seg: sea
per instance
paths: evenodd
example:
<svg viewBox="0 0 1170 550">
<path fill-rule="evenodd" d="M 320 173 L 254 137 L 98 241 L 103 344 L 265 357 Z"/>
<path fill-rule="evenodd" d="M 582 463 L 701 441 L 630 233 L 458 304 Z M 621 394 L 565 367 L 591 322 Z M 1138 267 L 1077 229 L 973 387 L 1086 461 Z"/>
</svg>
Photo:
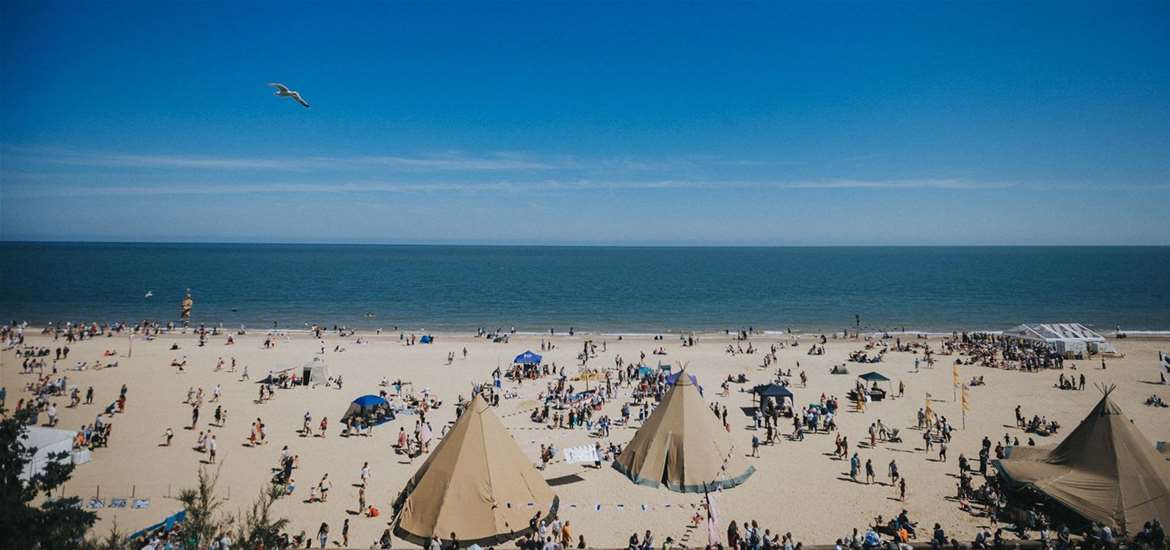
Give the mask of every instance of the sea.
<svg viewBox="0 0 1170 550">
<path fill-rule="evenodd" d="M 1024 322 L 1078 322 L 1100 330 L 1170 330 L 1170 247 L 617 247 L 257 244 L 0 243 L 0 319 L 42 325 L 52 322 L 178 321 L 181 301 L 189 290 L 194 302 L 190 323 L 235 328 L 294 330 L 316 324 L 363 329 L 457 331 L 501 328 L 523 332 L 655 333 L 746 329 L 807 332 L 851 330 L 948 332 L 956 330 L 1002 330 Z"/>
</svg>

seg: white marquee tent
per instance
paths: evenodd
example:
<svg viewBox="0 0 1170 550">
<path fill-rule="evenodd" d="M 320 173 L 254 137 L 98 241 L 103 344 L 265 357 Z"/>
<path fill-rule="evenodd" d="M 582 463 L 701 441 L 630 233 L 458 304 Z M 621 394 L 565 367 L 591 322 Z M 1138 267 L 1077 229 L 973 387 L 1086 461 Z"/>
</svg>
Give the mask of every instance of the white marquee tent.
<svg viewBox="0 0 1170 550">
<path fill-rule="evenodd" d="M 1116 348 L 1101 335 L 1079 323 L 1035 323 L 1031 324 L 1023 324 L 1003 332 L 1007 337 L 1048 343 L 1059 354 L 1080 354 L 1087 355 L 1091 353 L 1117 354 Z"/>
<path fill-rule="evenodd" d="M 42 472 L 50 461 L 50 454 L 63 452 L 68 455 L 64 461 L 72 461 L 72 444 L 77 432 L 73 431 L 35 426 L 27 428 L 27 438 L 22 441 L 26 448 L 36 448 L 36 452 L 29 463 L 25 465 L 21 478 L 27 480 L 33 476 Z"/>
</svg>

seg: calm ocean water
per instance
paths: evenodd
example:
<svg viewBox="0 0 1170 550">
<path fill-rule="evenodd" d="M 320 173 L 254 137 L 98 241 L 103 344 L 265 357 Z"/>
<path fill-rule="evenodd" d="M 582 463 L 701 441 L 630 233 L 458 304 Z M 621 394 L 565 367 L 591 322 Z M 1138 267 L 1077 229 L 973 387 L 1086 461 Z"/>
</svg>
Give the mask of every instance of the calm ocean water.
<svg viewBox="0 0 1170 550">
<path fill-rule="evenodd" d="M 646 331 L 720 329 L 752 326 L 767 329 L 830 330 L 853 326 L 856 314 L 868 328 L 933 330 L 1005 328 L 1021 322 L 1076 321 L 1102 329 L 1170 329 L 1170 247 L 641 248 L 306 245 L 0 243 L 0 317 L 39 323 L 61 320 L 176 320 L 185 289 L 190 288 L 195 300 L 192 322 L 234 326 L 299 328 L 313 322 L 361 327 L 456 329 L 508 327 L 529 331 L 574 327 L 583 331 Z"/>
</svg>

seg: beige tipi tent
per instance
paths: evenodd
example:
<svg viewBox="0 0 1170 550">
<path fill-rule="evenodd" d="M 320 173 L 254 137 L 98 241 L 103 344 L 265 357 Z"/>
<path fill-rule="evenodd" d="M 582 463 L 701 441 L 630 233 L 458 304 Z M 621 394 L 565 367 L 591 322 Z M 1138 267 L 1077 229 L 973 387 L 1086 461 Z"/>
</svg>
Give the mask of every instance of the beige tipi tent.
<svg viewBox="0 0 1170 550">
<path fill-rule="evenodd" d="M 558 498 L 516 444 L 514 440 L 483 398 L 477 395 L 399 495 L 399 517 L 395 527 L 395 535 L 423 546 L 435 534 L 445 541 L 454 533 L 461 544 L 502 542 L 528 531 L 530 520 L 540 511 L 544 522 L 557 515 Z"/>
<path fill-rule="evenodd" d="M 1088 416 L 1057 447 L 1049 450 L 1023 447 L 1011 448 L 1008 458 L 996 462 L 999 472 L 1015 483 L 1030 485 L 1089 521 L 1098 522 L 1129 535 L 1137 533 L 1145 522 L 1156 518 L 1163 524 L 1170 524 L 1170 465 L 1156 452 L 1154 444 L 1143 436 L 1136 427 L 1109 398 L 1110 390 L 1106 390 L 1101 400 Z"/>
<path fill-rule="evenodd" d="M 677 376 L 675 383 L 614 463 L 614 467 L 636 483 L 654 487 L 665 485 L 668 489 L 679 492 L 696 492 L 733 487 L 742 483 L 755 471 L 754 467 L 744 464 L 739 454 L 735 453 L 730 435 L 723 427 L 722 423 L 707 406 L 690 376 L 684 371 Z"/>
</svg>

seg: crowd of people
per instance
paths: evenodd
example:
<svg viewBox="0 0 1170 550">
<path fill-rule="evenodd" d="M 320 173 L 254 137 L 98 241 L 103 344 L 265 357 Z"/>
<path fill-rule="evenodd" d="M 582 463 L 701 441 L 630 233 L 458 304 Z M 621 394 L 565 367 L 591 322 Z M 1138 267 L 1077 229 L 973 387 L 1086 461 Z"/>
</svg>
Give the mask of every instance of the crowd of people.
<svg viewBox="0 0 1170 550">
<path fill-rule="evenodd" d="M 491 382 L 473 386 L 472 395 L 481 394 L 493 406 L 518 394 L 503 385 L 508 378 L 516 385 L 535 382 L 538 405 L 529 412 L 532 421 L 554 430 L 586 430 L 608 440 L 611 425 L 629 425 L 646 419 L 669 390 L 669 371 L 647 367 L 643 361 L 627 363 L 617 356 L 613 368 L 584 370 L 577 381 L 554 363 L 520 364 L 493 372 Z M 794 410 L 767 398 L 749 415 L 755 429 L 764 431 L 762 444 L 777 442 L 781 417 L 792 412 L 792 441 L 804 441 L 806 432 L 835 433 L 834 457 L 849 464 L 849 478 L 858 484 L 888 486 L 900 503 L 907 500 L 907 481 L 897 461 L 890 460 L 880 481 L 874 459 L 862 456 L 883 443 L 901 442 L 900 432 L 879 418 L 871 421 L 862 445 L 852 444 L 836 425 L 840 407 L 837 396 L 821 394 L 818 401 Z M 992 525 L 967 543 L 973 548 L 1004 548 L 1007 533 L 1020 540 L 1036 532 L 1049 547 L 1070 548 L 1073 535 L 1036 509 L 1009 510 L 1007 494 L 988 470 L 991 457 L 1003 458 L 1007 446 L 1021 444 L 1006 435 L 1002 445 L 984 437 L 976 462 L 959 453 L 955 498 L 961 510 L 988 518 Z M 943 354 L 959 353 L 961 363 L 1027 370 L 1064 367 L 1063 360 L 1042 347 L 985 334 L 964 334 L 945 340 Z M 69 357 L 68 344 L 53 350 L 45 346 L 20 348 L 24 372 L 43 371 L 51 356 L 54 371 L 27 384 L 32 397 L 20 401 L 17 408 L 33 408 L 55 425 L 57 399 L 69 398 L 71 407 L 93 404 L 95 390 L 87 388 L 83 403 L 80 388 L 73 387 L 67 375 L 58 376 L 54 364 Z M 879 515 L 870 525 L 837 539 L 839 549 L 900 548 L 927 537 L 937 549 L 960 544 L 937 524 L 931 530 L 910 519 L 905 509 L 894 509 L 888 520 Z M 424 389 L 418 396 L 400 380 L 392 384 L 395 394 L 379 393 L 392 401 L 383 414 L 391 419 L 397 410 L 416 415 L 413 433 L 401 426 L 393 448 L 412 459 L 430 452 L 436 437 L 426 416 L 443 402 Z M 192 409 L 191 431 L 198 431 L 193 448 L 215 464 L 218 443 L 211 427 L 223 427 L 229 411 L 218 403 L 223 391 L 219 383 L 212 388 L 190 387 L 183 402 Z M 790 532 L 765 528 L 753 520 L 727 523 L 726 539 L 713 547 L 749 550 L 802 548 Z M 588 547 L 584 534 L 575 533 L 569 521 L 557 518 L 542 522 L 537 517 L 529 533 L 510 543 L 521 549 L 553 550 Z M 105 334 L 158 334 L 174 328 L 152 324 L 135 325 L 62 325 L 51 332 L 67 344 Z M 926 453 L 937 452 L 937 461 L 945 462 L 954 427 L 945 418 L 920 409 L 917 419 Z M 124 385 L 117 400 L 77 433 L 76 447 L 100 447 L 109 441 L 111 424 L 102 418 L 125 410 L 127 390 Z M 300 497 L 295 477 L 301 461 L 286 445 L 272 472 L 272 483 L 286 495 Z M 931 354 L 928 345 L 898 342 L 893 348 L 876 341 L 849 356 L 852 361 L 877 362 L 891 351 Z M 324 521 L 315 534 L 281 535 L 286 544 L 299 546 L 337 539 L 348 545 L 348 518 L 335 534 Z M 1032 435 L 1051 435 L 1061 426 L 1041 414 L 1028 418 L 1016 407 L 1017 427 Z M 365 493 L 372 476 L 368 461 L 357 474 L 357 511 L 365 518 L 379 514 Z M 272 376 L 259 387 L 260 403 L 272 398 L 276 389 L 295 388 L 301 383 L 295 371 Z M 658 537 L 650 530 L 631 535 L 629 549 L 671 548 L 679 544 L 670 537 Z M 307 410 L 299 432 L 303 437 L 325 437 L 331 425 L 325 415 L 317 419 Z M 308 487 L 303 503 L 325 503 L 333 486 L 328 473 Z M 1153 521 L 1131 539 L 1157 549 L 1166 539 L 1160 525 Z M 1121 537 L 1100 526 L 1092 526 L 1077 538 L 1094 544 L 1113 545 Z M 742 331 L 726 349 L 730 355 L 758 353 L 749 331 Z M 265 422 L 257 416 L 246 438 L 247 446 L 266 445 L 270 439 Z M 367 433 L 376 422 L 356 417 L 340 423 L 344 435 Z M 602 463 L 616 459 L 622 446 L 597 440 L 594 444 Z M 1076 378 L 1059 373 L 1058 388 L 1083 390 L 1086 383 L 1083 373 Z M 2 334 L 6 346 L 23 347 L 23 332 L 9 325 Z M 727 404 L 711 400 L 711 412 L 730 430 Z M 212 426 L 199 432 L 200 409 L 215 402 Z M 552 461 L 559 449 L 553 444 L 540 444 L 539 459 L 544 465 Z M 762 354 L 765 368 L 779 363 L 778 343 Z M 448 538 L 431 542 L 430 548 L 460 547 L 454 532 Z M 621 419 L 611 419 L 605 412 L 610 402 L 621 402 Z M 389 549 L 392 540 L 387 529 L 374 545 Z M 723 387 L 747 382 L 747 375 L 729 376 Z M 479 336 L 492 339 L 510 333 L 481 330 Z M 163 444 L 169 446 L 175 434 L 168 426 L 163 433 Z M 586 360 L 598 351 L 588 343 L 582 352 Z M 809 352 L 824 353 L 824 336 Z M 454 406 L 461 411 L 469 402 L 460 396 Z M 780 371 L 777 378 L 785 383 L 793 374 Z M 231 540 L 224 534 L 219 548 L 229 548 Z M 214 370 L 224 369 L 228 363 L 221 358 Z M 801 386 L 807 385 L 806 374 L 800 371 Z M 553 349 L 553 343 L 542 343 L 542 350 Z M 456 358 L 455 352 L 448 353 L 448 364 Z M 754 434 L 753 454 L 760 443 Z M 340 387 L 340 377 L 330 383 Z"/>
</svg>

